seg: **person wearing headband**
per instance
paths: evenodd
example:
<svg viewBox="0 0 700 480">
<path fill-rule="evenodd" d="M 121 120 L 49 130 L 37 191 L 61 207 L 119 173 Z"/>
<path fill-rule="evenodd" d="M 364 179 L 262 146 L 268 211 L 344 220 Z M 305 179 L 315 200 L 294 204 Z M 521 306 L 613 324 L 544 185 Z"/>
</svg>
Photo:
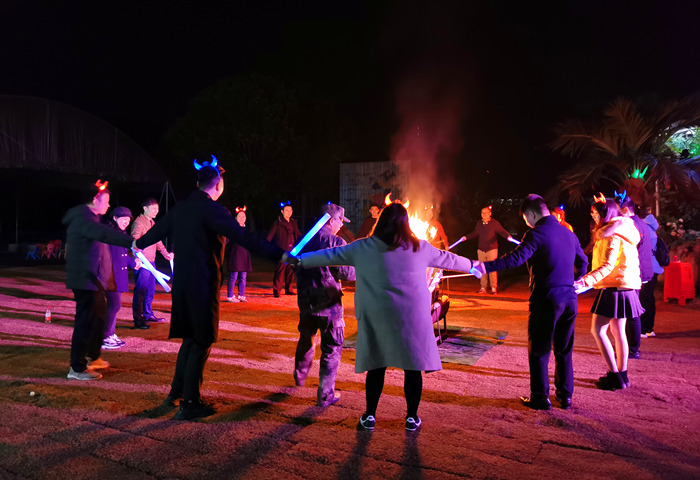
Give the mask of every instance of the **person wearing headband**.
<svg viewBox="0 0 700 480">
<path fill-rule="evenodd" d="M 247 302 L 245 294 L 247 275 L 248 272 L 252 271 L 252 265 L 250 252 L 240 245 L 236 243 L 227 240 L 227 252 L 229 275 L 229 279 L 227 283 L 227 301 L 232 303 Z M 236 213 L 235 217 L 240 227 L 246 229 L 246 206 L 241 207 L 237 207 L 235 211 Z M 238 295 L 234 296 L 234 287 L 238 281 Z"/>
<path fill-rule="evenodd" d="M 224 237 L 242 246 L 253 253 L 275 262 L 289 260 L 284 250 L 251 234 L 247 234 L 226 208 L 217 202 L 224 190 L 223 168 L 219 167 L 217 159 L 212 156 L 212 161 L 201 164 L 195 160 L 198 188 L 185 199 L 180 201 L 151 229 L 134 243 L 135 249 L 142 249 L 168 236 L 172 238 L 177 259 L 177 273 L 173 276 L 172 309 L 169 338 L 179 338 L 183 339 L 177 358 L 175 372 L 170 392 L 162 404 L 173 409 L 176 401 L 182 399 L 174 420 L 191 420 L 211 415 L 216 412 L 212 405 L 201 399 L 200 392 L 204 369 L 212 344 L 218 340 L 221 276 L 224 248 Z"/>
<path fill-rule="evenodd" d="M 69 379 L 82 380 L 93 380 L 101 378 L 101 374 L 95 370 L 108 368 L 110 364 L 101 358 L 101 348 L 103 341 L 104 326 L 107 319 L 107 303 L 106 292 L 114 282 L 113 265 L 109 245 L 129 247 L 134 238 L 101 223 L 101 216 L 107 213 L 111 194 L 108 188 L 108 182 L 98 181 L 86 191 L 86 203 L 70 209 L 61 222 L 67 227 L 66 256 L 66 287 L 73 291 L 76 309 L 71 342 Z"/>
<path fill-rule="evenodd" d="M 268 242 L 274 240 L 279 247 L 286 251 L 290 251 L 302 236 L 296 220 L 292 218 L 293 208 L 290 201 L 280 202 L 281 214 L 274 223 L 266 238 Z M 295 295 L 296 293 L 292 288 L 292 284 L 294 277 L 294 270 L 290 265 L 278 264 L 273 276 L 273 293 L 274 297 L 279 297 L 283 286 L 285 290 L 285 295 Z"/>
</svg>

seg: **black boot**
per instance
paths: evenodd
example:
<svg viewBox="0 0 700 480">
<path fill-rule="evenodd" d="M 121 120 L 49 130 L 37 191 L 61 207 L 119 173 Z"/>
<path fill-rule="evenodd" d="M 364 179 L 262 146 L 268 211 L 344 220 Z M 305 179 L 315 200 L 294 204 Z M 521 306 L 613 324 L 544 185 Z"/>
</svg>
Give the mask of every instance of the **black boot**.
<svg viewBox="0 0 700 480">
<path fill-rule="evenodd" d="M 213 415 L 217 412 L 212 406 L 200 399 L 195 401 L 182 401 L 180 404 L 180 409 L 173 418 L 175 420 L 192 420 Z"/>
<path fill-rule="evenodd" d="M 626 388 L 626 384 L 624 382 L 620 373 L 618 372 L 612 372 L 608 371 L 605 376 L 599 378 L 595 385 L 600 389 L 607 390 L 620 390 Z"/>
</svg>

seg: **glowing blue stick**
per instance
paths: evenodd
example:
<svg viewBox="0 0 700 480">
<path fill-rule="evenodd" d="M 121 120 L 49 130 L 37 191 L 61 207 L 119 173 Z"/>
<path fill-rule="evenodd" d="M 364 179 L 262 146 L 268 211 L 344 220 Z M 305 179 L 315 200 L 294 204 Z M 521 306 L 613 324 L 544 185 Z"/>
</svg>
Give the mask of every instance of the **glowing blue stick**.
<svg viewBox="0 0 700 480">
<path fill-rule="evenodd" d="M 512 238 L 507 241 L 509 241 L 517 245 L 520 245 L 521 243 L 521 242 L 513 238 Z"/>
<path fill-rule="evenodd" d="M 594 287 L 580 287 L 580 288 L 575 290 L 575 292 L 578 296 L 579 295 L 588 291 L 592 289 Z"/>
<path fill-rule="evenodd" d="M 138 252 L 134 252 L 136 256 L 142 263 L 142 267 L 149 271 L 163 288 L 166 292 L 170 292 L 171 290 L 165 279 L 171 279 L 169 277 L 156 270 L 152 264 L 145 257 L 139 250 Z"/>
<path fill-rule="evenodd" d="M 317 232 L 328 222 L 331 217 L 329 213 L 325 213 L 302 239 L 291 251 L 290 254 L 293 256 L 297 256 L 299 253 Z"/>
<path fill-rule="evenodd" d="M 467 240 L 465 235 L 457 241 L 448 247 L 448 250 L 450 250 L 459 244 Z"/>
</svg>

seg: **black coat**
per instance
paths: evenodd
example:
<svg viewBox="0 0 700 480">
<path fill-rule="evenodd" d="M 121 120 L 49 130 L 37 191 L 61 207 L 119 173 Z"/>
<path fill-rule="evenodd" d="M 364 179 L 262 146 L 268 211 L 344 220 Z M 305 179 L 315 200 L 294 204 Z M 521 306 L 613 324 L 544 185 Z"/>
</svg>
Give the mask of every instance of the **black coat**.
<svg viewBox="0 0 700 480">
<path fill-rule="evenodd" d="M 173 239 L 175 258 L 175 270 L 173 275 L 172 308 L 170 338 L 192 338 L 200 344 L 211 344 L 218 339 L 221 268 L 223 262 L 225 237 L 270 260 L 279 261 L 285 251 L 253 235 L 245 235 L 244 230 L 225 207 L 212 200 L 205 192 L 197 190 L 186 199 L 180 202 L 160 221 L 136 242 L 137 248 L 143 248 L 169 236 Z"/>
<path fill-rule="evenodd" d="M 297 221 L 292 218 L 288 221 L 280 216 L 273 225 L 267 237 L 267 241 L 270 242 L 274 238 L 276 245 L 288 252 L 294 245 L 301 239 L 302 235 L 298 227 Z"/>
<path fill-rule="evenodd" d="M 113 269 L 110 261 L 108 265 L 104 264 L 104 252 L 105 244 L 116 245 L 123 247 L 130 247 L 133 240 L 131 236 L 100 223 L 100 215 L 96 215 L 85 205 L 80 205 L 68 210 L 62 221 L 67 228 L 66 247 L 66 288 L 98 291 L 98 283 L 104 284 L 105 278 L 100 279 L 100 272 Z"/>
<path fill-rule="evenodd" d="M 550 215 L 539 220 L 533 229 L 529 230 L 523 238 L 522 243 L 511 252 L 493 261 L 484 262 L 487 273 L 508 268 L 514 268 L 528 262 L 531 278 L 531 301 L 546 297 L 550 289 L 558 287 L 569 287 L 573 289 L 573 282 L 585 274 L 588 266 L 588 259 L 581 248 L 578 238 L 570 231 L 559 223 L 554 215 Z"/>
<path fill-rule="evenodd" d="M 240 245 L 232 241 L 228 241 L 227 247 L 226 247 L 228 259 L 228 272 L 252 272 L 252 265 L 250 252 Z"/>
</svg>

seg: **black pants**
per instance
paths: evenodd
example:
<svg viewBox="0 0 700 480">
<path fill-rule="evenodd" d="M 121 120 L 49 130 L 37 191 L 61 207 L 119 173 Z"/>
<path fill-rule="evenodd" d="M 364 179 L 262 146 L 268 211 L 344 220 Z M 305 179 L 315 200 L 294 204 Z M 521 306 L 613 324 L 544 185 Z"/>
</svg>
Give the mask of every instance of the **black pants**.
<svg viewBox="0 0 700 480">
<path fill-rule="evenodd" d="M 627 339 L 629 350 L 629 354 L 634 354 L 638 353 L 640 348 L 641 342 L 641 321 L 640 317 L 627 318 L 625 326 L 625 331 Z M 637 290 L 637 294 L 640 295 L 640 290 Z M 640 298 L 640 304 L 641 302 L 641 296 Z"/>
<path fill-rule="evenodd" d="M 273 289 L 279 291 L 284 287 L 286 291 L 290 291 L 293 280 L 294 274 L 294 269 L 292 265 L 280 263 L 278 264 L 274 273 L 273 280 Z"/>
<path fill-rule="evenodd" d="M 549 384 L 548 367 L 550 354 L 553 344 L 555 359 L 555 384 L 557 396 L 568 398 L 572 396 L 574 384 L 572 357 L 575 321 L 578 313 L 578 299 L 572 287 L 557 287 L 549 290 L 545 297 L 530 299 L 530 314 L 528 328 L 528 354 L 531 382 L 531 399 L 540 399 L 549 397 Z"/>
<path fill-rule="evenodd" d="M 656 311 L 656 307 L 654 293 L 658 278 L 658 274 L 654 274 L 653 278 L 649 282 L 642 284 L 642 287 L 640 291 L 640 302 L 645 311 L 645 312 L 641 317 L 641 331 L 646 334 L 652 332 L 654 328 Z"/>
<path fill-rule="evenodd" d="M 417 412 L 422 394 L 422 371 L 404 370 L 405 375 L 404 384 L 404 393 L 407 405 L 407 417 L 417 418 Z M 368 371 L 366 377 L 366 399 L 367 409 L 366 411 L 369 415 L 376 416 L 376 411 L 381 394 L 383 389 L 386 369 L 387 367 Z"/>
<path fill-rule="evenodd" d="M 197 343 L 193 338 L 184 338 L 177 357 L 175 374 L 171 386 L 171 393 L 178 397 L 182 398 L 186 401 L 197 401 L 200 397 L 200 390 L 203 380 L 203 371 L 210 352 L 211 344 L 203 344 Z"/>
<path fill-rule="evenodd" d="M 95 361 L 101 354 L 101 348 L 104 336 L 104 327 L 107 316 L 107 304 L 105 292 L 100 285 L 100 290 L 95 291 L 79 289 L 74 289 L 73 291 L 76 308 L 74 327 L 71 344 L 71 352 L 70 367 L 76 372 L 84 372 L 87 367 L 86 356 Z"/>
</svg>

